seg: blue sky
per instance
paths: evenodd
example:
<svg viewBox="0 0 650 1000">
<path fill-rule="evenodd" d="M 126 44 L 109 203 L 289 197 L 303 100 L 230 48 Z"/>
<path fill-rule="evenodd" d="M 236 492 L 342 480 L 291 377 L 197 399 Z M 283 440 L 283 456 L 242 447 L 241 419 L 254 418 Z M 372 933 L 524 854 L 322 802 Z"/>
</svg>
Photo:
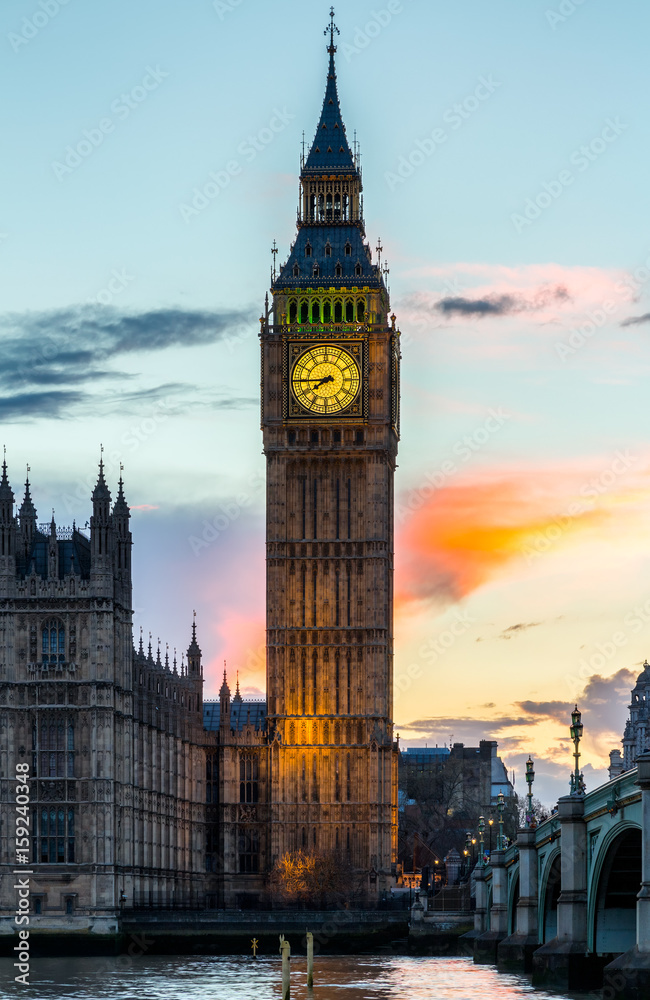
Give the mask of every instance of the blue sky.
<svg viewBox="0 0 650 1000">
<path fill-rule="evenodd" d="M 649 304 L 647 39 L 650 11 L 645 3 L 565 0 L 353 3 L 337 11 L 339 93 L 350 138 L 355 128 L 362 148 L 366 223 L 372 247 L 381 236 L 389 264 L 393 304 L 404 334 L 403 433 L 397 482 L 400 503 L 415 499 L 413 520 L 398 523 L 397 677 L 444 628 L 449 616 L 469 610 L 477 624 L 397 698 L 396 719 L 410 743 L 495 734 L 517 768 L 529 745 L 546 754 L 549 789 L 563 770 L 565 747 L 547 749 L 564 731 L 565 703 L 609 680 L 615 706 L 608 716 L 593 710 L 592 758 L 599 767 L 622 724 L 628 679 L 650 647 L 643 629 L 604 663 L 578 673 L 588 644 L 605 643 L 644 592 L 648 561 L 647 341 Z M 283 259 L 294 235 L 301 137 L 311 141 L 325 88 L 327 4 L 222 0 L 156 1 L 7 0 L 0 12 L 2 131 L 5 138 L 0 219 L 2 395 L 0 410 L 15 492 L 29 460 L 40 516 L 84 522 L 101 441 L 114 479 L 123 460 L 135 535 L 136 625 L 181 648 L 196 606 L 211 679 L 226 656 L 252 690 L 260 687 L 263 610 L 263 465 L 259 427 L 257 322 L 268 283 L 273 238 Z M 603 487 L 538 561 L 520 558 L 593 479 Z M 471 678 L 478 697 L 473 705 L 445 679 L 460 670 Z M 422 487 L 450 459 L 456 465 L 433 496 Z M 483 430 L 491 412 L 507 414 L 495 433 Z M 215 539 L 207 526 L 221 516 L 229 525 Z M 619 453 L 632 456 L 621 472 L 610 473 Z M 467 461 L 458 454 L 467 435 L 472 443 Z M 522 717 L 518 702 L 539 706 Z"/>
</svg>

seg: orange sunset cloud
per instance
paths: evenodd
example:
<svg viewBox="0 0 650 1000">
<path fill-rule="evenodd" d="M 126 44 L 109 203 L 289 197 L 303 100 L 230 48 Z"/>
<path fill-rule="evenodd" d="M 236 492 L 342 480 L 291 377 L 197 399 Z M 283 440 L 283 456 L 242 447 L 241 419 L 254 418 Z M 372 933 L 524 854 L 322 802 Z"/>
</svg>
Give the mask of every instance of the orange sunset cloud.
<svg viewBox="0 0 650 1000">
<path fill-rule="evenodd" d="M 557 551 L 579 540 L 601 538 L 628 532 L 641 517 L 647 520 L 650 503 L 650 468 L 646 459 L 643 463 L 622 455 L 601 464 L 537 469 L 488 470 L 449 483 L 434 491 L 429 485 L 412 491 L 397 503 L 397 542 L 396 603 L 399 608 L 430 597 L 445 602 L 459 600 L 495 578 L 529 568 L 542 553 Z"/>
</svg>

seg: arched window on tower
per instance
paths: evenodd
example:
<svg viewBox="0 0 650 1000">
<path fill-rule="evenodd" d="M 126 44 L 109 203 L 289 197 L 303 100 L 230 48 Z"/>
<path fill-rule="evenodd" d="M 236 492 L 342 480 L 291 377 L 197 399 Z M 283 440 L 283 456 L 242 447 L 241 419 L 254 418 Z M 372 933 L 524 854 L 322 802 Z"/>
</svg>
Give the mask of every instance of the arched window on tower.
<svg viewBox="0 0 650 1000">
<path fill-rule="evenodd" d="M 346 305 L 345 316 L 346 322 L 354 322 L 354 304 L 352 299 L 346 300 Z"/>
<path fill-rule="evenodd" d="M 295 300 L 291 300 L 289 304 L 289 323 L 293 324 L 297 322 L 297 304 Z"/>
<path fill-rule="evenodd" d="M 349 196 L 346 192 L 343 195 L 343 220 L 348 222 L 349 218 Z"/>
<path fill-rule="evenodd" d="M 257 803 L 259 796 L 259 783 L 258 760 L 256 755 L 252 754 L 246 754 L 241 756 L 240 761 L 240 802 L 249 803 Z"/>
<path fill-rule="evenodd" d="M 320 323 L 320 305 L 319 301 L 314 301 L 312 305 L 312 323 Z M 318 269 L 317 264 L 314 269 L 314 276 L 318 276 Z"/>
<path fill-rule="evenodd" d="M 357 276 L 361 276 L 362 274 L 362 265 L 358 262 L 355 266 L 355 275 Z"/>
<path fill-rule="evenodd" d="M 352 248 L 350 243 L 348 240 L 345 245 L 345 255 L 347 256 L 351 256 L 352 252 Z"/>
<path fill-rule="evenodd" d="M 342 302 L 339 298 L 335 301 L 334 314 L 334 323 L 341 323 L 343 318 L 343 307 Z"/>
<path fill-rule="evenodd" d="M 340 221 L 341 215 L 341 197 L 339 193 L 336 193 L 334 197 L 334 221 Z"/>
<path fill-rule="evenodd" d="M 305 323 L 309 322 L 309 306 L 307 301 L 303 300 L 300 305 L 300 322 Z"/>
<path fill-rule="evenodd" d="M 316 197 L 314 193 L 310 195 L 309 203 L 310 221 L 315 221 L 316 207 Z"/>
<path fill-rule="evenodd" d="M 311 257 L 312 255 L 312 247 L 310 243 L 307 243 L 305 247 L 305 256 L 307 257 Z"/>
<path fill-rule="evenodd" d="M 326 217 L 327 221 L 332 221 L 332 196 L 331 192 L 328 192 L 326 198 Z"/>
<path fill-rule="evenodd" d="M 335 267 L 335 276 L 337 277 L 341 277 L 342 275 L 342 267 L 341 265 L 338 261 Z"/>
<path fill-rule="evenodd" d="M 330 258 L 331 254 L 331 245 L 328 240 L 328 242 L 325 247 L 325 256 Z"/>
<path fill-rule="evenodd" d="M 363 322 L 365 317 L 365 303 L 364 299 L 360 299 L 357 304 L 357 319 L 359 322 Z"/>
<path fill-rule="evenodd" d="M 295 265 L 294 263 L 292 274 L 293 272 L 293 277 L 295 278 L 299 277 L 300 273 L 300 269 L 297 263 Z"/>
<path fill-rule="evenodd" d="M 58 620 L 53 619 L 44 623 L 42 627 L 42 662 L 45 664 L 65 663 L 65 629 L 63 623 Z"/>
<path fill-rule="evenodd" d="M 323 323 L 331 323 L 331 304 L 329 300 L 326 300 L 323 304 Z"/>
<path fill-rule="evenodd" d="M 324 221 L 325 209 L 325 203 L 324 196 L 321 192 L 318 197 L 318 211 L 319 221 Z"/>
</svg>

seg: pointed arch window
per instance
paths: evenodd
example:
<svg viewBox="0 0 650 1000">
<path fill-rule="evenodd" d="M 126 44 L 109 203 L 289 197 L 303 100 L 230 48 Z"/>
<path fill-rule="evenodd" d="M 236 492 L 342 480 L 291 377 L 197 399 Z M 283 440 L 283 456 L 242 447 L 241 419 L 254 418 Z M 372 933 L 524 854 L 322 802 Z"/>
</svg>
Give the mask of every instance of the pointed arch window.
<svg viewBox="0 0 650 1000">
<path fill-rule="evenodd" d="M 310 243 L 307 243 L 305 247 L 305 256 L 307 257 L 311 257 L 312 255 L 312 247 Z"/>
<path fill-rule="evenodd" d="M 357 276 L 361 276 L 362 274 L 362 265 L 358 262 L 355 267 L 355 275 Z"/>
<path fill-rule="evenodd" d="M 259 794 L 259 772 L 257 755 L 251 754 L 245 754 L 240 759 L 240 802 L 249 803 L 254 803 L 258 802 Z"/>
<path fill-rule="evenodd" d="M 298 265 L 299 264 L 294 264 L 293 269 L 293 277 L 299 277 L 300 273 L 300 269 Z"/>
<path fill-rule="evenodd" d="M 341 277 L 342 275 L 342 267 L 339 261 L 336 265 L 335 268 L 335 276 L 337 277 Z"/>
<path fill-rule="evenodd" d="M 52 664 L 65 662 L 65 629 L 62 622 L 56 619 L 52 619 L 43 623 L 42 630 L 42 660 L 43 664 Z"/>
<path fill-rule="evenodd" d="M 350 243 L 348 240 L 345 245 L 345 255 L 347 256 L 351 256 L 352 252 L 352 248 Z"/>
<path fill-rule="evenodd" d="M 289 323 L 293 324 L 297 322 L 297 304 L 295 299 L 290 301 L 289 306 Z"/>
<path fill-rule="evenodd" d="M 316 262 L 313 266 L 313 276 L 315 277 L 319 277 L 320 275 L 320 268 L 319 266 Z"/>
<path fill-rule="evenodd" d="M 325 256 L 330 257 L 331 255 L 331 245 L 328 240 L 328 242 L 325 246 Z"/>
</svg>

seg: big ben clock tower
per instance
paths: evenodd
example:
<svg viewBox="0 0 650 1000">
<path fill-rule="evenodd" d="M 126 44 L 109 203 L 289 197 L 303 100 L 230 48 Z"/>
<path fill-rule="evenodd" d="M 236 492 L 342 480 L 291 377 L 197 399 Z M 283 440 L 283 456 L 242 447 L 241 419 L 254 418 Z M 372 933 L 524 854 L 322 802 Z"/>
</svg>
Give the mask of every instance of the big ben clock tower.
<svg viewBox="0 0 650 1000">
<path fill-rule="evenodd" d="M 274 275 L 271 304 L 261 322 L 263 439 L 267 465 L 267 686 L 270 751 L 270 863 L 289 851 L 336 852 L 361 874 L 369 894 L 389 885 L 397 844 L 397 755 L 392 723 L 393 601 L 393 483 L 399 433 L 399 339 L 380 262 L 374 264 L 364 228 L 361 171 L 356 146 L 351 150 L 340 110 L 335 73 L 334 12 L 327 32 L 329 63 L 323 108 L 310 151 L 302 157 L 297 234 L 287 260 Z"/>
</svg>

